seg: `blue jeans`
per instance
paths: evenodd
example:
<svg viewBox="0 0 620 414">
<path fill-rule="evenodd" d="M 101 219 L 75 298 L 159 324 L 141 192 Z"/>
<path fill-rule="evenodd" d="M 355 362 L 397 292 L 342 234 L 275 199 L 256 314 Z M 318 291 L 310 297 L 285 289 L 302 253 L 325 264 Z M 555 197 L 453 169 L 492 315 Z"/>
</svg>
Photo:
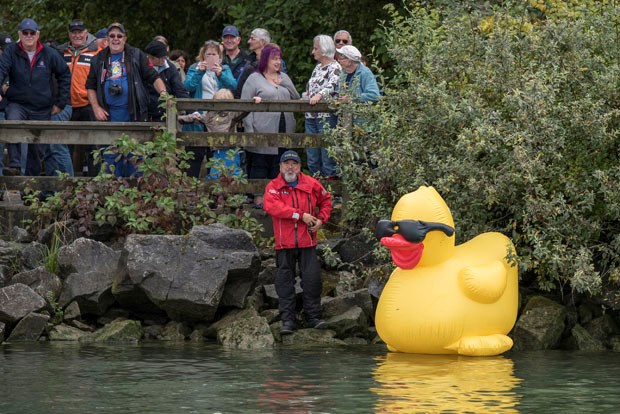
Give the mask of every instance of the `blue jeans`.
<svg viewBox="0 0 620 414">
<path fill-rule="evenodd" d="M 14 102 L 9 102 L 5 110 L 5 116 L 7 120 L 50 120 L 51 114 L 51 110 L 33 110 Z M 9 166 L 13 168 L 20 168 L 22 174 L 26 174 L 29 172 L 24 170 L 26 166 L 25 158 L 27 154 L 27 144 L 8 144 L 9 162 Z M 0 162 L 0 171 L 2 171 L 4 167 L 2 159 Z"/>
<path fill-rule="evenodd" d="M 336 162 L 332 159 L 329 156 L 326 148 L 307 148 L 306 151 L 308 168 L 311 175 L 319 174 L 324 177 L 330 177 L 337 176 L 336 166 Z M 327 129 L 335 128 L 337 123 L 337 117 L 333 115 L 325 118 L 306 118 L 305 123 L 305 133 L 321 133 Z"/>
</svg>

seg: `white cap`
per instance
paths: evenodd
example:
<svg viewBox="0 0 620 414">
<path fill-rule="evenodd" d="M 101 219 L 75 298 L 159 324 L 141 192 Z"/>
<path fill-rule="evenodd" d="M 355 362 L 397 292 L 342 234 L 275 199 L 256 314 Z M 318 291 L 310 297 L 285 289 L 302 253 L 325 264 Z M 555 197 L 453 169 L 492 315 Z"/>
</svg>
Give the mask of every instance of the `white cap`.
<svg viewBox="0 0 620 414">
<path fill-rule="evenodd" d="M 361 54 L 359 50 L 354 46 L 350 45 L 346 45 L 336 51 L 347 58 L 356 62 L 360 62 L 361 60 Z"/>
</svg>

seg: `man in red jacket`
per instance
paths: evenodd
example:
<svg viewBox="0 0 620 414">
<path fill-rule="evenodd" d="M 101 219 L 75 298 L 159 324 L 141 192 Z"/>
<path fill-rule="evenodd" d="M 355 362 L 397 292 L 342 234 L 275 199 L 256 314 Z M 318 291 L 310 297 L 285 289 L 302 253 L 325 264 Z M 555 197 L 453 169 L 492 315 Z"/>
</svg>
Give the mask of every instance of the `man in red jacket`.
<svg viewBox="0 0 620 414">
<path fill-rule="evenodd" d="M 264 197 L 264 210 L 272 216 L 275 242 L 277 270 L 275 284 L 279 300 L 279 310 L 282 321 L 281 334 L 291 334 L 296 329 L 295 318 L 295 282 L 297 262 L 301 272 L 303 308 L 307 324 L 310 328 L 321 328 L 325 326 L 325 321 L 321 319 L 321 300 L 322 284 L 320 266 L 316 253 L 317 231 L 329 219 L 332 208 L 331 196 L 317 180 L 301 172 L 301 159 L 295 151 L 290 150 L 283 153 L 280 160 L 280 174 L 267 185 Z"/>
</svg>

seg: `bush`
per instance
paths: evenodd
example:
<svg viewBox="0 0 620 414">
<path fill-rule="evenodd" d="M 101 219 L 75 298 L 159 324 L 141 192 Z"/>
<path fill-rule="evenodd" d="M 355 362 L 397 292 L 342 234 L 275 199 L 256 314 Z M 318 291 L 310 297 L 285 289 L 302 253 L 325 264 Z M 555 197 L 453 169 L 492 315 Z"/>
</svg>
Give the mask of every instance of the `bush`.
<svg viewBox="0 0 620 414">
<path fill-rule="evenodd" d="M 179 147 L 172 134 L 162 131 L 151 141 L 140 143 L 123 135 L 109 150 L 130 158 L 137 166 L 140 178 L 117 178 L 106 172 L 105 163 L 99 175 L 91 180 L 70 180 L 66 189 L 41 202 L 37 196 L 30 196 L 31 208 L 36 218 L 30 227 L 34 229 L 44 227 L 60 219 L 72 218 L 78 220 L 80 233 L 89 236 L 95 226 L 110 226 L 120 235 L 131 233 L 170 234 L 186 234 L 194 225 L 220 222 L 232 227 L 245 229 L 255 236 L 263 231 L 263 227 L 242 208 L 245 196 L 229 193 L 238 184 L 247 182 L 246 176 L 235 174 L 234 167 L 226 168 L 222 159 L 209 164 L 220 171 L 218 179 L 209 180 L 204 185 L 200 180 L 186 175 L 187 161 L 193 154 Z M 227 156 L 233 158 L 236 150 L 231 150 Z M 96 159 L 101 155 L 97 151 Z"/>
<path fill-rule="evenodd" d="M 556 18 L 552 13 L 532 15 L 531 7 L 510 4 L 483 10 L 454 5 L 437 8 L 414 6 L 403 16 L 391 8 L 392 20 L 385 28 L 397 74 L 384 88 L 385 95 L 378 105 L 355 105 L 340 108 L 341 119 L 357 119 L 353 133 L 341 126 L 327 136 L 334 157 L 343 168 L 343 177 L 350 197 L 345 218 L 351 228 L 372 229 L 378 218 L 387 218 L 399 197 L 424 185 L 434 185 L 453 211 L 459 243 L 485 231 L 501 231 L 513 239 L 517 249 L 522 278 L 535 280 L 539 288 L 550 290 L 567 286 L 578 292 L 597 293 L 606 277 L 616 280 L 620 267 L 620 168 L 617 139 L 620 97 L 617 83 L 620 73 L 617 40 L 619 12 L 614 6 L 596 3 L 596 7 L 582 9 Z"/>
</svg>

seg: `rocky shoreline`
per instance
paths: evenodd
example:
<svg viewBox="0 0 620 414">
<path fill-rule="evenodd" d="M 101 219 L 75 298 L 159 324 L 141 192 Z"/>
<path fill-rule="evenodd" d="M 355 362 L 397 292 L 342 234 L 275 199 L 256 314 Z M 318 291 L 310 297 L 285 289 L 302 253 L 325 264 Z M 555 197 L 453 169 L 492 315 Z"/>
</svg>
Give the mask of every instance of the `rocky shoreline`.
<svg viewBox="0 0 620 414">
<path fill-rule="evenodd" d="M 374 312 L 384 281 L 376 277 L 358 275 L 360 263 L 371 266 L 370 246 L 361 238 L 325 241 L 322 253 L 324 288 L 322 307 L 327 329 L 305 329 L 303 315 L 298 314 L 298 330 L 291 335 L 280 336 L 276 294 L 274 285 L 275 265 L 273 251 L 260 252 L 246 232 L 219 225 L 197 226 L 186 236 L 154 235 L 130 235 L 125 240 L 105 243 L 75 236 L 71 223 L 63 223 L 65 244 L 57 254 L 57 275 L 48 270 L 55 227 L 42 231 L 36 241 L 32 241 L 23 229 L 14 228 L 9 241 L 0 240 L 0 344 L 24 341 L 132 342 L 144 340 L 216 342 L 225 347 L 245 349 L 269 348 L 285 344 L 381 344 L 373 323 Z M 620 291 L 608 290 L 601 296 L 586 299 L 549 297 L 523 287 L 520 291 L 520 309 L 518 319 L 511 333 L 515 351 L 553 349 L 620 352 Z"/>
</svg>

